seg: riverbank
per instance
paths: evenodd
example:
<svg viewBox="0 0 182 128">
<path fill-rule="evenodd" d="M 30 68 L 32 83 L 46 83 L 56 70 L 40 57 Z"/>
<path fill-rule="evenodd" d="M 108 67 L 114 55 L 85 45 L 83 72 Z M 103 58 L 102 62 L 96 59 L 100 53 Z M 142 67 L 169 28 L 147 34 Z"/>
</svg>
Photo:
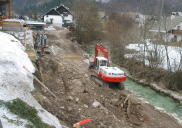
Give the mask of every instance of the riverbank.
<svg viewBox="0 0 182 128">
<path fill-rule="evenodd" d="M 163 95 L 169 96 L 170 97 L 176 101 L 180 102 L 182 105 L 182 94 L 175 92 L 170 90 L 164 89 L 158 85 L 154 83 L 150 83 L 146 82 L 143 80 L 137 79 L 132 77 L 128 70 L 126 68 L 122 67 L 119 68 L 124 71 L 126 76 L 127 76 L 127 78 L 133 81 L 135 81 L 135 82 L 144 86 L 148 86 L 149 87 L 157 92 L 158 92 Z"/>
</svg>

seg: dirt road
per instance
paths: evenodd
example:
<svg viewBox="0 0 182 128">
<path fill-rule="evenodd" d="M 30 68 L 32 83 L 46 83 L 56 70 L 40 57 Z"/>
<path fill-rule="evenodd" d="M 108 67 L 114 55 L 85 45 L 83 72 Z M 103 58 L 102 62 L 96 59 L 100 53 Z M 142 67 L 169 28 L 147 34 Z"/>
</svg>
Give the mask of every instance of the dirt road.
<svg viewBox="0 0 182 128">
<path fill-rule="evenodd" d="M 74 123 L 90 118 L 91 122 L 88 123 L 81 126 L 87 128 L 122 128 L 129 127 L 138 128 L 136 127 L 149 128 L 159 127 L 164 128 L 178 128 L 182 127 L 174 118 L 164 113 L 162 113 L 157 110 L 152 106 L 141 101 L 135 95 L 131 94 L 131 103 L 130 114 L 127 118 L 127 107 L 119 108 L 115 105 L 116 101 L 124 97 L 128 96 L 130 92 L 126 90 L 120 90 L 115 87 L 106 88 L 100 87 L 92 82 L 90 79 L 90 73 L 88 70 L 88 58 L 85 54 L 87 53 L 82 50 L 80 45 L 76 42 L 72 42 L 69 33 L 68 29 L 59 29 L 55 31 L 47 31 L 46 33 L 48 37 L 49 46 L 52 50 L 52 54 L 47 54 L 39 59 L 39 69 L 41 76 L 39 76 L 45 85 L 60 98 L 60 101 L 56 99 L 48 92 L 41 87 L 35 82 L 35 86 L 37 86 L 44 97 L 45 98 L 39 101 L 45 109 L 59 118 L 60 122 L 69 127 L 72 127 Z M 142 103 L 138 105 L 135 103 Z"/>
</svg>

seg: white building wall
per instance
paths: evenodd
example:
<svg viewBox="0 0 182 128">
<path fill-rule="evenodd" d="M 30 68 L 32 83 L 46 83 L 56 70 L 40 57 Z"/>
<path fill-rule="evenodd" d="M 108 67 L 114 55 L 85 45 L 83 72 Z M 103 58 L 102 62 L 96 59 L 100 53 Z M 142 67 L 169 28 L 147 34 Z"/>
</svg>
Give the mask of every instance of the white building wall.
<svg viewBox="0 0 182 128">
<path fill-rule="evenodd" d="M 50 22 L 51 22 L 51 19 L 53 19 L 53 25 L 60 26 L 62 27 L 63 19 L 61 16 L 55 15 L 47 15 L 49 16 L 45 15 L 44 18 L 44 22 L 47 22 L 45 23 Z"/>
<path fill-rule="evenodd" d="M 64 20 L 70 20 L 65 23 L 69 23 L 73 21 L 73 16 L 71 15 L 67 15 L 69 16 L 64 16 Z"/>
</svg>

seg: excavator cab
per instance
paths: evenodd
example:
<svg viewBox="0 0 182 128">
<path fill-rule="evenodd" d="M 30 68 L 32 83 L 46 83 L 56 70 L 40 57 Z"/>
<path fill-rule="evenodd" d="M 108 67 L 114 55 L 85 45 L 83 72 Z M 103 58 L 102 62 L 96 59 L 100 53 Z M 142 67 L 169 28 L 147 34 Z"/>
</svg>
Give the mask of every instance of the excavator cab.
<svg viewBox="0 0 182 128">
<path fill-rule="evenodd" d="M 107 67 L 107 59 L 103 57 L 96 57 L 95 66 L 94 64 L 94 69 L 98 74 L 100 70 L 100 67 Z"/>
</svg>

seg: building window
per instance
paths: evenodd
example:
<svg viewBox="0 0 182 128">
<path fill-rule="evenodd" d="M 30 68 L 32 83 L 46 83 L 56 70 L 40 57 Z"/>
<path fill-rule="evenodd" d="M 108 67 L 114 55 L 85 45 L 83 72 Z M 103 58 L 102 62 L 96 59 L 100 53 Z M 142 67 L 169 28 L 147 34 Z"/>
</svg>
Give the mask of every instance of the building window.
<svg viewBox="0 0 182 128">
<path fill-rule="evenodd" d="M 66 13 L 64 13 L 63 16 L 68 16 L 68 14 Z"/>
<path fill-rule="evenodd" d="M 48 15 L 45 16 L 48 17 Z"/>
<path fill-rule="evenodd" d="M 180 30 L 180 26 L 179 27 L 178 25 L 177 30 Z"/>
<path fill-rule="evenodd" d="M 174 35 L 174 42 L 177 42 L 177 35 Z"/>
</svg>

